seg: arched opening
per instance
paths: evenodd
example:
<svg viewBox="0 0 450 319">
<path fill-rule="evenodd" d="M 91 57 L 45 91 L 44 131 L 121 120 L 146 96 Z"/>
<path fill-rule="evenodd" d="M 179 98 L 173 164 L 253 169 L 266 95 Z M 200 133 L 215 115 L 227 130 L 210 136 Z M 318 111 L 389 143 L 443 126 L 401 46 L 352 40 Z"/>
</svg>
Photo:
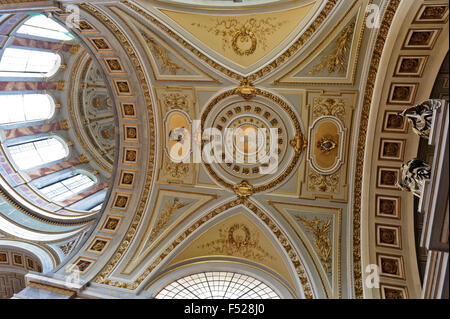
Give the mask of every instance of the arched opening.
<svg viewBox="0 0 450 319">
<path fill-rule="evenodd" d="M 4 51 L 0 63 L 0 76 L 11 77 L 51 77 L 57 72 L 61 64 L 61 58 L 59 54 L 52 52 L 28 49 L 7 47 Z"/>
<path fill-rule="evenodd" d="M 9 152 L 14 162 L 17 166 L 19 170 L 24 170 L 36 167 L 65 158 L 68 154 L 68 148 L 66 144 L 58 138 L 52 137 L 44 138 L 19 144 L 8 146 Z"/>
<path fill-rule="evenodd" d="M 79 173 L 70 177 L 59 181 L 53 184 L 44 187 L 40 189 L 40 192 L 48 199 L 52 201 L 58 202 L 62 201 L 82 192 L 95 184 L 95 183 L 91 178 L 84 174 Z"/>
<path fill-rule="evenodd" d="M 41 37 L 49 39 L 68 41 L 73 39 L 65 28 L 53 20 L 43 15 L 37 15 L 28 19 L 17 31 L 18 34 L 28 35 Z"/>
<path fill-rule="evenodd" d="M 30 122 L 50 119 L 53 115 L 55 110 L 55 105 L 52 97 L 47 94 L 0 94 L 0 124 L 9 124 L 25 122 Z"/>
<path fill-rule="evenodd" d="M 174 281 L 165 287 L 156 295 L 155 299 L 280 299 L 276 292 L 262 281 L 250 276 L 233 272 L 223 272 L 215 271 L 213 272 L 203 272 L 189 275 Z"/>
</svg>

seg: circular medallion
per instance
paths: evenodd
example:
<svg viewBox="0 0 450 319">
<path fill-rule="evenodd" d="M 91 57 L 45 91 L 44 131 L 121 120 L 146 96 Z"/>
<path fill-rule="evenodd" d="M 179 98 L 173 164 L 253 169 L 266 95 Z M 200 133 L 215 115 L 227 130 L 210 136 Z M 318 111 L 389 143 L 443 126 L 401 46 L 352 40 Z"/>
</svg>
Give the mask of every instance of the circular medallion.
<svg viewBox="0 0 450 319">
<path fill-rule="evenodd" d="M 303 137 L 299 120 L 288 104 L 281 98 L 271 93 L 257 89 L 255 89 L 256 94 L 251 100 L 247 100 L 236 94 L 234 90 L 223 93 L 212 101 L 207 107 L 202 116 L 202 128 L 203 132 L 202 149 L 203 163 L 210 174 L 218 183 L 239 193 L 243 196 L 248 196 L 256 192 L 266 191 L 273 188 L 279 184 L 291 174 L 298 163 L 303 147 L 297 147 L 297 138 Z"/>
<path fill-rule="evenodd" d="M 246 28 L 242 28 L 234 34 L 232 40 L 231 44 L 233 49 L 235 53 L 242 56 L 243 55 L 251 55 L 256 49 L 257 43 L 257 39 L 254 33 Z"/>
</svg>

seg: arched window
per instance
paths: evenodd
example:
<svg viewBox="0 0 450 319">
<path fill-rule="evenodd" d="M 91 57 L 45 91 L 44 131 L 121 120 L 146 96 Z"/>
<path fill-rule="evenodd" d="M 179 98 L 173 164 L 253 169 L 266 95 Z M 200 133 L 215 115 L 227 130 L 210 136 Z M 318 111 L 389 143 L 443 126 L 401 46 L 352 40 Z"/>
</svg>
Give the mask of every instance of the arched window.
<svg viewBox="0 0 450 319">
<path fill-rule="evenodd" d="M 53 99 L 47 94 L 0 94 L 0 124 L 5 124 L 21 122 L 27 122 L 50 119 L 54 112 L 55 107 Z"/>
<path fill-rule="evenodd" d="M 65 158 L 68 154 L 68 148 L 59 139 L 51 137 L 15 145 L 9 146 L 8 149 L 13 160 L 20 170 L 24 170 L 35 167 L 58 160 Z"/>
<path fill-rule="evenodd" d="M 61 58 L 57 53 L 18 48 L 6 48 L 0 61 L 0 76 L 19 77 L 50 77 L 56 73 L 61 64 Z"/>
<path fill-rule="evenodd" d="M 252 277 L 238 273 L 224 272 L 205 272 L 186 276 L 171 283 L 160 291 L 155 298 L 160 299 L 280 299 L 275 291 L 262 282 Z"/>
<path fill-rule="evenodd" d="M 62 26 L 55 21 L 43 15 L 38 15 L 32 17 L 25 22 L 17 31 L 17 33 L 41 37 L 51 39 L 67 41 L 73 39 L 69 34 L 69 32 Z"/>
<path fill-rule="evenodd" d="M 99 204 L 89 210 L 90 212 L 97 211 L 101 209 L 103 205 L 103 202 Z"/>
<path fill-rule="evenodd" d="M 73 176 L 57 182 L 40 189 L 40 192 L 48 199 L 55 202 L 62 201 L 71 197 L 94 185 L 95 183 L 91 178 L 83 174 L 80 173 Z"/>
</svg>

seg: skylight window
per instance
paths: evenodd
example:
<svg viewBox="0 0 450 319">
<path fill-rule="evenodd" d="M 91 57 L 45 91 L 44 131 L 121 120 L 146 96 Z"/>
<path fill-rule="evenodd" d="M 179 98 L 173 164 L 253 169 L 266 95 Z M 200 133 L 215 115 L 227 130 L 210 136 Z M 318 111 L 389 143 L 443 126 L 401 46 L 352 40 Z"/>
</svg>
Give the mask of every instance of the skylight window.
<svg viewBox="0 0 450 319">
<path fill-rule="evenodd" d="M 187 276 L 173 282 L 160 291 L 155 298 L 158 299 L 280 299 L 278 295 L 268 286 L 255 278 L 242 274 L 227 272 L 205 272 Z"/>
</svg>

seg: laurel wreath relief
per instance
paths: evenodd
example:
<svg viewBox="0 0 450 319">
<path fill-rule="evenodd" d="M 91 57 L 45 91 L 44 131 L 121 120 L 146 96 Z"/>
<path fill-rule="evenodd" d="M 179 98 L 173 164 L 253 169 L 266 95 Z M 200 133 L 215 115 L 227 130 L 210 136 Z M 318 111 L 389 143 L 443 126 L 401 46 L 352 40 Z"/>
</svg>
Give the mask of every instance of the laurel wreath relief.
<svg viewBox="0 0 450 319">
<path fill-rule="evenodd" d="M 242 23 L 233 18 L 221 19 L 217 19 L 215 25 L 211 27 L 197 23 L 192 23 L 193 26 L 203 28 L 217 36 L 221 36 L 223 43 L 223 51 L 230 47 L 237 55 L 246 56 L 253 54 L 256 50 L 259 43 L 265 51 L 267 47 L 267 41 L 266 36 L 271 35 L 288 21 L 276 22 L 271 22 L 277 18 L 270 18 L 260 19 L 251 18 Z"/>
</svg>

